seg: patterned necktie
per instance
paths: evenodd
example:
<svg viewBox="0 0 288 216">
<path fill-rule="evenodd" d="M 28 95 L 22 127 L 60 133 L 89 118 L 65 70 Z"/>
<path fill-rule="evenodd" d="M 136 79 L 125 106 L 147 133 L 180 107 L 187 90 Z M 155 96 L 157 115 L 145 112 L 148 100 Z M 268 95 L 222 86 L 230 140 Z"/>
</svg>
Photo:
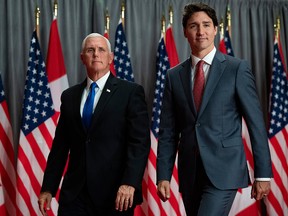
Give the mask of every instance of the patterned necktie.
<svg viewBox="0 0 288 216">
<path fill-rule="evenodd" d="M 90 126 L 92 116 L 93 112 L 93 108 L 94 100 L 95 95 L 98 89 L 98 85 L 94 82 L 90 85 L 90 90 L 87 98 L 84 105 L 82 117 L 83 124 L 84 124 L 86 128 L 87 130 Z M 96 92 L 95 90 L 96 87 Z"/>
<path fill-rule="evenodd" d="M 202 60 L 201 60 L 197 63 L 196 68 L 194 82 L 193 95 L 196 108 L 197 112 L 198 112 L 202 101 L 202 97 L 204 90 L 205 82 L 205 78 L 203 68 L 204 61 Z"/>
</svg>

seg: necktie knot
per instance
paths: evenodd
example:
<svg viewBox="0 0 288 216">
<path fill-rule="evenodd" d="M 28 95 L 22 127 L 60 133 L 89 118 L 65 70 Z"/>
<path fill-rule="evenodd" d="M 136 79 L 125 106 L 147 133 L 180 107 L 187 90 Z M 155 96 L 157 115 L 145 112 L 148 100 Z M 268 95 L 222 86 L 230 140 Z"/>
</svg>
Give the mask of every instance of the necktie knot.
<svg viewBox="0 0 288 216">
<path fill-rule="evenodd" d="M 93 108 L 95 95 L 96 93 L 95 88 L 97 91 L 98 87 L 98 84 L 97 86 L 96 82 L 92 82 L 94 83 L 91 83 L 89 93 L 84 105 L 82 117 L 83 122 L 87 130 L 90 126 L 91 120 L 93 112 Z"/>
<path fill-rule="evenodd" d="M 205 78 L 203 68 L 204 62 L 205 61 L 201 60 L 197 63 L 196 67 L 194 83 L 193 93 L 194 101 L 196 108 L 197 112 L 199 111 L 202 100 L 203 92 L 204 94 Z"/>
<path fill-rule="evenodd" d="M 95 91 L 95 88 L 98 88 L 98 86 L 96 82 L 92 82 L 90 86 L 90 91 L 94 91 L 93 90 Z"/>
</svg>

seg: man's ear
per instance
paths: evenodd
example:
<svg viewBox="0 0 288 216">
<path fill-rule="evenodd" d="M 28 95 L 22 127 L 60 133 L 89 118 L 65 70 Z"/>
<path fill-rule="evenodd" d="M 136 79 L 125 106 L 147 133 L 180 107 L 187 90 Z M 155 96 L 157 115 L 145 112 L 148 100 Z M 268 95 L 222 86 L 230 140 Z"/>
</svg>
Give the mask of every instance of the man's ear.
<svg viewBox="0 0 288 216">
<path fill-rule="evenodd" d="M 186 30 L 187 29 L 183 28 L 184 37 L 187 38 Z"/>
<path fill-rule="evenodd" d="M 110 55 L 109 60 L 109 64 L 111 64 L 113 62 L 114 58 L 114 53 L 112 52 L 110 52 L 109 57 Z"/>
<path fill-rule="evenodd" d="M 84 64 L 83 57 L 83 53 L 81 51 L 80 55 L 80 58 L 83 64 Z"/>
</svg>

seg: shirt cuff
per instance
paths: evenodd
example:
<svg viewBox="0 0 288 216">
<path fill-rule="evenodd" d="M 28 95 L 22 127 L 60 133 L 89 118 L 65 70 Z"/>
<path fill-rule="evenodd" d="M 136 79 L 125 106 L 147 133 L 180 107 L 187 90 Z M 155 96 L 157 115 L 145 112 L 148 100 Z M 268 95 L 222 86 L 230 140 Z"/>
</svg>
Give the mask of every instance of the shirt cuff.
<svg viewBox="0 0 288 216">
<path fill-rule="evenodd" d="M 255 178 L 256 181 L 271 181 L 271 178 Z"/>
</svg>

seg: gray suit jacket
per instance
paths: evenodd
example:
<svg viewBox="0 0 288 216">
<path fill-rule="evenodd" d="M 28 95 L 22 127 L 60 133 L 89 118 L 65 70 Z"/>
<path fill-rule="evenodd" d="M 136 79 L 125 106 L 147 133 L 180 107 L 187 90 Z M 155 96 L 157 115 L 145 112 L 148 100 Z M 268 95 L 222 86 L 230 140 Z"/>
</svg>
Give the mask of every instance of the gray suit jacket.
<svg viewBox="0 0 288 216">
<path fill-rule="evenodd" d="M 249 186 L 249 177 L 243 143 L 241 134 L 242 128 L 242 116 L 247 124 L 251 140 L 255 165 L 254 169 L 255 177 L 272 177 L 271 161 L 266 130 L 260 105 L 256 91 L 254 77 L 246 61 L 235 58 L 221 53 L 217 51 L 212 63 L 204 92 L 200 109 L 197 115 L 193 100 L 191 82 L 191 58 L 185 61 L 167 72 L 160 125 L 157 161 L 157 182 L 160 180 L 170 180 L 177 150 L 179 151 L 178 160 L 179 186 L 181 191 L 191 189 L 195 176 L 195 160 L 198 148 L 201 156 L 206 173 L 208 177 L 214 186 L 220 189 L 235 189 Z"/>
</svg>

